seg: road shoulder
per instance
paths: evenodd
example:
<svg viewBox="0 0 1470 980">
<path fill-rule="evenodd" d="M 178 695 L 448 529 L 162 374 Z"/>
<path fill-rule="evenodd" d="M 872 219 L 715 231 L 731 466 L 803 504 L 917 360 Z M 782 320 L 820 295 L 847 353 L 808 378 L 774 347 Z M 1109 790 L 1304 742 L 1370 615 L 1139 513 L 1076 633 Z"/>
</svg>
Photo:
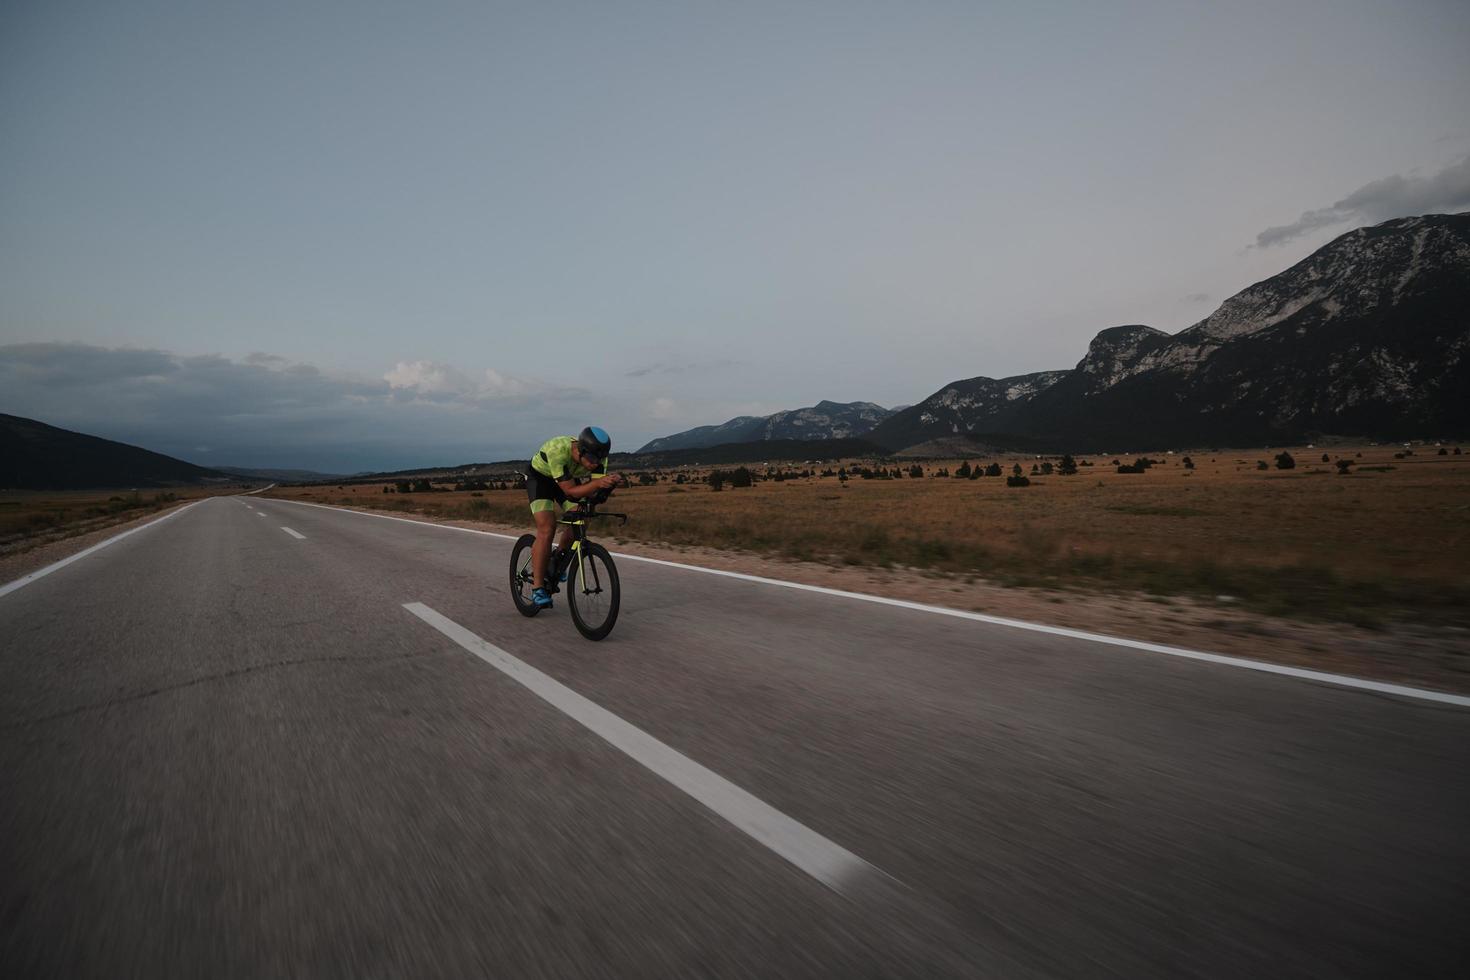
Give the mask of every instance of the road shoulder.
<svg viewBox="0 0 1470 980">
<path fill-rule="evenodd" d="M 28 550 L 0 556 L 0 586 L 9 583 L 78 553 L 101 542 L 153 521 L 207 497 L 176 501 L 156 510 L 150 510 L 139 516 L 84 533 L 39 545 Z"/>
</svg>

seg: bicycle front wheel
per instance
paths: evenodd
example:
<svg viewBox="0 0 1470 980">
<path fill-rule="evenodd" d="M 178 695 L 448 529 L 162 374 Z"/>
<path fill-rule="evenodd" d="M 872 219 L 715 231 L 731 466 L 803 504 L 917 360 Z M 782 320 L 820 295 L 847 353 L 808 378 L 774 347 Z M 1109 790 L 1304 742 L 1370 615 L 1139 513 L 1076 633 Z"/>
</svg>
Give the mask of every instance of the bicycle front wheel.
<svg viewBox="0 0 1470 980">
<path fill-rule="evenodd" d="M 517 610 L 527 617 L 535 616 L 541 609 L 531 599 L 534 577 L 532 565 L 532 557 L 536 536 L 532 534 L 525 534 L 518 539 L 511 552 L 509 575 L 510 592 Z"/>
<path fill-rule="evenodd" d="M 589 640 L 601 640 L 609 634 L 615 624 L 619 610 L 620 591 L 618 574 L 610 553 L 599 544 L 584 544 L 582 553 L 573 564 L 566 591 L 572 618 L 579 632 Z"/>
</svg>

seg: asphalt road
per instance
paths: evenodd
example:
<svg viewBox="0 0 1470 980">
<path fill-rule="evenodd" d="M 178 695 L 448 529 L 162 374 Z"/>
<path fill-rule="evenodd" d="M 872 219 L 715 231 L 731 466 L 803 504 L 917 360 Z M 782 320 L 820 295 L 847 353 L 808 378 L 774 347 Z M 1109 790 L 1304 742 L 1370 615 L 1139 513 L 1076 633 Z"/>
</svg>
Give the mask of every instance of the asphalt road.
<svg viewBox="0 0 1470 980">
<path fill-rule="evenodd" d="M 0 597 L 0 975 L 21 977 L 766 976 L 1230 977 L 1470 975 L 1470 708 L 1346 688 L 623 559 L 623 615 L 608 641 L 583 641 L 562 606 L 529 621 L 512 610 L 505 584 L 508 540 L 253 497 L 209 499 Z"/>
</svg>

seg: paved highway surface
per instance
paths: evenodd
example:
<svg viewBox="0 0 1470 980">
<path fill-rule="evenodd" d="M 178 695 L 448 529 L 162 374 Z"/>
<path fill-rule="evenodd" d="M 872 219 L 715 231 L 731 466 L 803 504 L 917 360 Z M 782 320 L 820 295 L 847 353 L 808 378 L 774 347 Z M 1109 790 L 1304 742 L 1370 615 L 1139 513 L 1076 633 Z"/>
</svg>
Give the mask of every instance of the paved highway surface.
<svg viewBox="0 0 1470 980">
<path fill-rule="evenodd" d="M 504 582 L 509 540 L 252 496 L 198 503 L 0 597 L 0 975 L 20 977 L 760 976 L 883 977 L 1467 976 L 1470 968 L 1470 709 L 623 559 L 624 613 L 607 642 L 583 641 L 562 606 L 531 621 L 514 613 Z"/>
</svg>

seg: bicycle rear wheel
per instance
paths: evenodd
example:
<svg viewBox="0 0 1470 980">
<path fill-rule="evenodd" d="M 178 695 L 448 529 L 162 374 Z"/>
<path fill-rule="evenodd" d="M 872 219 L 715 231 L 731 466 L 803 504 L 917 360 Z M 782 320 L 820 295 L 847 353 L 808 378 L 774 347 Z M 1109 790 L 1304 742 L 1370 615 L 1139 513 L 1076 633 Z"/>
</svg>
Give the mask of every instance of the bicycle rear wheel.
<svg viewBox="0 0 1470 980">
<path fill-rule="evenodd" d="M 573 564 L 566 591 L 572 618 L 579 632 L 589 640 L 601 640 L 609 634 L 615 623 L 619 612 L 620 590 L 618 574 L 610 553 L 600 545 L 588 543 L 583 545 L 583 552 Z"/>
<path fill-rule="evenodd" d="M 532 558 L 536 535 L 527 533 L 518 539 L 511 552 L 509 574 L 511 595 L 516 608 L 523 616 L 533 617 L 542 609 L 531 600 L 534 578 Z"/>
</svg>

